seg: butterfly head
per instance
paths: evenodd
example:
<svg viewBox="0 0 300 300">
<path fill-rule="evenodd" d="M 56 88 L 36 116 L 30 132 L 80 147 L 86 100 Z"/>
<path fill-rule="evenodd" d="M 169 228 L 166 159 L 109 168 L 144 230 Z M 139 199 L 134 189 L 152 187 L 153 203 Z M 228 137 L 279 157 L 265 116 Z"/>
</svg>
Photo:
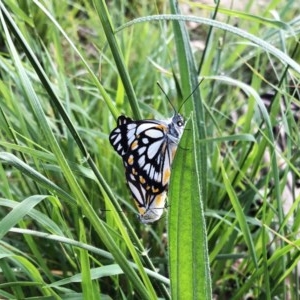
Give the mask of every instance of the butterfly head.
<svg viewBox="0 0 300 300">
<path fill-rule="evenodd" d="M 184 128 L 185 124 L 185 120 L 184 120 L 183 116 L 177 113 L 172 117 L 172 123 L 173 123 L 175 127 L 179 129 Z"/>
<path fill-rule="evenodd" d="M 183 117 L 180 114 L 176 113 L 175 113 L 173 117 L 170 119 L 168 120 L 172 121 L 168 124 L 169 129 L 168 136 L 170 140 L 177 144 L 183 133 L 185 125 L 185 121 Z"/>
</svg>

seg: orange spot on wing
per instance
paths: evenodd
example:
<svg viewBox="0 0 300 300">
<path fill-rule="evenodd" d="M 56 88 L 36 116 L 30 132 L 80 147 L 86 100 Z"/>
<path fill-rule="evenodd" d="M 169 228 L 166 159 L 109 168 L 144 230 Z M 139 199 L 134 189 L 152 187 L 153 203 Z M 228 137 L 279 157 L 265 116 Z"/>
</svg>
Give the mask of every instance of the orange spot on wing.
<svg viewBox="0 0 300 300">
<path fill-rule="evenodd" d="M 162 208 L 162 210 L 165 206 L 166 194 L 166 192 L 162 192 L 164 193 L 159 194 L 155 197 L 155 201 L 154 199 L 155 205 L 153 205 L 157 208 Z"/>
<path fill-rule="evenodd" d="M 146 211 L 146 208 L 144 207 L 140 207 L 138 203 L 136 201 L 136 204 L 138 211 L 140 215 L 144 215 Z"/>
<path fill-rule="evenodd" d="M 143 176 L 139 176 L 139 180 L 141 184 L 144 184 L 146 181 L 144 177 Z"/>
<path fill-rule="evenodd" d="M 156 193 L 160 190 L 158 188 L 154 188 L 152 185 L 152 192 L 154 193 Z"/>
<path fill-rule="evenodd" d="M 174 147 L 172 150 L 172 157 L 174 160 L 174 157 L 176 153 L 177 147 Z"/>
<path fill-rule="evenodd" d="M 130 155 L 127 161 L 129 165 L 132 165 L 134 161 L 134 159 L 133 155 Z"/>
<path fill-rule="evenodd" d="M 168 169 L 164 172 L 163 177 L 163 185 L 164 185 L 168 184 L 170 177 L 170 173 L 171 175 L 170 169 Z"/>
<path fill-rule="evenodd" d="M 133 150 L 137 149 L 138 145 L 138 141 L 136 139 L 131 145 L 131 150 Z"/>
<path fill-rule="evenodd" d="M 167 126 L 166 126 L 162 124 L 159 124 L 155 126 L 156 128 L 162 130 L 164 132 L 166 132 L 168 130 Z"/>
</svg>

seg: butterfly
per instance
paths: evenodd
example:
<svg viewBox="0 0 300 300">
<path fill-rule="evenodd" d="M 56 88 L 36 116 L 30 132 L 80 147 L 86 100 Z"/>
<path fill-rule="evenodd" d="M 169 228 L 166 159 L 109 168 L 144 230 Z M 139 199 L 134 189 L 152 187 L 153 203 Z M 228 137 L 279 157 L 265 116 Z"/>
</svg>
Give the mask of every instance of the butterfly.
<svg viewBox="0 0 300 300">
<path fill-rule="evenodd" d="M 185 126 L 185 119 L 176 111 L 172 118 L 164 120 L 141 120 L 135 121 L 128 117 L 121 115 L 117 121 L 117 126 L 110 134 L 109 139 L 116 152 L 122 157 L 128 186 L 135 201 L 139 214 L 139 220 L 145 224 L 154 222 L 160 219 L 164 211 L 168 187 L 171 171 L 171 166 L 181 137 Z"/>
</svg>

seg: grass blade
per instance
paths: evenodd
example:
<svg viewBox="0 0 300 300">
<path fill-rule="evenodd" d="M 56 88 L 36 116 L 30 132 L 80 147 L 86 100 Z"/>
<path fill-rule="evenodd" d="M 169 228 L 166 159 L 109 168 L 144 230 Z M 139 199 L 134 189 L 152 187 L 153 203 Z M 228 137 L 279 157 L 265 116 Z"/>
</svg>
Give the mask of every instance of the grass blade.
<svg viewBox="0 0 300 300">
<path fill-rule="evenodd" d="M 211 299 L 211 285 L 209 267 L 208 251 L 206 235 L 205 221 L 199 181 L 199 173 L 197 169 L 196 141 L 193 120 L 192 117 L 188 122 L 175 158 L 171 179 L 169 197 L 170 201 L 168 229 L 169 235 L 169 252 L 171 287 L 172 299 Z"/>
</svg>

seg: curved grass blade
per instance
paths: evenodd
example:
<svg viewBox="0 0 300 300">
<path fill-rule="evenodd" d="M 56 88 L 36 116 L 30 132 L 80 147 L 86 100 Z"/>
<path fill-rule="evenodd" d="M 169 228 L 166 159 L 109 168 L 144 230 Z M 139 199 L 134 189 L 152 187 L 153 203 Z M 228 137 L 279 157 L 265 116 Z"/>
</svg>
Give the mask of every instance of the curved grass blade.
<svg viewBox="0 0 300 300">
<path fill-rule="evenodd" d="M 4 238 L 3 237 L 10 229 L 12 227 L 22 220 L 24 216 L 30 212 L 33 208 L 46 198 L 49 196 L 45 195 L 35 195 L 29 197 L 21 202 L 0 221 L 0 239 Z"/>
<path fill-rule="evenodd" d="M 300 73 L 300 65 L 288 55 L 271 44 L 256 36 L 251 34 L 246 31 L 222 22 L 205 18 L 192 16 L 172 15 L 153 15 L 149 17 L 144 17 L 135 19 L 118 28 L 117 31 L 119 31 L 134 24 L 144 22 L 164 20 L 174 20 L 188 22 L 193 22 L 206 25 L 213 26 L 220 29 L 224 30 L 241 37 L 252 42 L 279 59 L 284 62 L 292 68 L 297 72 Z M 293 36 L 295 35 L 292 31 L 289 35 Z M 296 43 L 296 36 L 295 41 Z"/>
</svg>

